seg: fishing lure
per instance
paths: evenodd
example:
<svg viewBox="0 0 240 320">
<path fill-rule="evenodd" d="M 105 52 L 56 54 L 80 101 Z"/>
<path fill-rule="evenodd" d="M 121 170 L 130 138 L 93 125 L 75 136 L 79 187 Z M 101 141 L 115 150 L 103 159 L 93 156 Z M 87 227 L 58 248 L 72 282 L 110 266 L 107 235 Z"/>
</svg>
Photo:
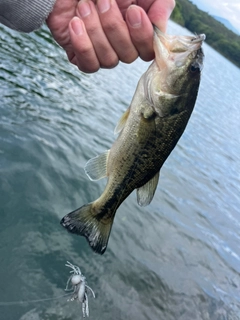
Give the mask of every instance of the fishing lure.
<svg viewBox="0 0 240 320">
<path fill-rule="evenodd" d="M 95 299 L 95 294 L 93 290 L 86 284 L 86 279 L 81 272 L 80 268 L 79 267 L 74 265 L 67 261 L 67 264 L 64 265 L 72 269 L 71 272 L 70 270 L 71 275 L 68 280 L 66 286 L 65 291 L 72 291 L 72 295 L 70 299 L 67 300 L 69 301 L 73 301 L 78 300 L 81 304 L 82 302 L 82 309 L 83 317 L 87 316 L 88 318 L 89 316 L 89 312 L 88 299 L 87 290 L 89 290 L 92 294 Z"/>
</svg>

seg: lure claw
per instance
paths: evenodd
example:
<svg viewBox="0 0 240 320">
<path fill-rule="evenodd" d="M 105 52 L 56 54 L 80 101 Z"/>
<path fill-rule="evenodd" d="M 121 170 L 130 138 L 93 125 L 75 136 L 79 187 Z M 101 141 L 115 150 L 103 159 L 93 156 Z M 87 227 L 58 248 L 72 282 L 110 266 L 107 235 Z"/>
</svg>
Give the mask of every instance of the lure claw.
<svg viewBox="0 0 240 320">
<path fill-rule="evenodd" d="M 72 297 L 67 301 L 71 301 L 78 300 L 81 304 L 82 302 L 82 310 L 83 316 L 85 319 L 85 316 L 89 317 L 89 309 L 88 302 L 87 289 L 91 292 L 93 297 L 95 298 L 95 294 L 93 290 L 86 284 L 86 279 L 81 272 L 80 268 L 67 261 L 66 265 L 65 266 L 70 268 L 71 269 L 70 274 L 71 274 L 67 281 L 65 291 L 72 291 Z M 71 282 L 71 287 L 70 285 Z"/>
</svg>

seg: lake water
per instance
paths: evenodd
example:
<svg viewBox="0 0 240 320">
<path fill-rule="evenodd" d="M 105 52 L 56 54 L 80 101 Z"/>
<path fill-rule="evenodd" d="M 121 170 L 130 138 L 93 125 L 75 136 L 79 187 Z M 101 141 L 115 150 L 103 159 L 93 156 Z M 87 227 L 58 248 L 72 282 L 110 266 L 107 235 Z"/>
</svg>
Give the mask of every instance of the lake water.
<svg viewBox="0 0 240 320">
<path fill-rule="evenodd" d="M 118 120 L 131 101 L 138 80 L 149 64 L 138 60 L 130 65 L 121 64 L 112 70 L 102 70 L 93 75 L 82 74 L 68 63 L 62 50 L 54 44 L 46 28 L 31 35 L 20 34 L 0 26 L 0 216 L 0 319 L 5 320 L 70 320 L 82 318 L 81 305 L 76 302 L 67 302 L 67 297 L 59 298 L 63 293 L 70 271 L 64 266 L 67 260 L 79 266 L 97 295 L 95 300 L 89 295 L 90 318 L 96 320 L 151 320 L 240 320 L 240 89 L 240 70 L 204 43 L 205 63 L 199 95 L 193 114 L 181 139 L 162 169 L 159 183 L 153 202 L 147 207 L 141 208 L 137 205 L 135 192 L 122 204 L 116 215 L 107 251 L 101 256 L 94 254 L 84 238 L 69 233 L 58 223 L 64 215 L 80 206 L 97 198 L 103 191 L 106 181 L 91 182 L 84 173 L 84 166 L 87 160 L 109 148 L 114 140 L 113 130 Z M 186 35 L 186 31 L 170 21 L 169 33 Z M 58 298 L 50 301 L 32 302 L 48 298 Z"/>
</svg>

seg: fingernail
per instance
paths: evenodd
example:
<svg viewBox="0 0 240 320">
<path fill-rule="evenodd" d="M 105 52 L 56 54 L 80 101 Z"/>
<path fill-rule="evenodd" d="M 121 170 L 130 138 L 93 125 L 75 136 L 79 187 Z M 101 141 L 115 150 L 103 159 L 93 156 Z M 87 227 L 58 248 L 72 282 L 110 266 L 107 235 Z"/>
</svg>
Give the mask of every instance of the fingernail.
<svg viewBox="0 0 240 320">
<path fill-rule="evenodd" d="M 127 11 L 127 19 L 131 27 L 135 28 L 139 28 L 141 26 L 142 22 L 141 14 L 137 6 L 132 5 L 132 6 L 129 7 Z"/>
<path fill-rule="evenodd" d="M 103 13 L 109 10 L 110 8 L 110 0 L 98 0 L 97 5 L 100 12 Z"/>
<path fill-rule="evenodd" d="M 78 9 L 77 7 L 80 16 L 83 18 L 88 16 L 89 14 L 90 16 L 91 10 L 90 6 L 88 2 L 82 2 L 80 1 L 78 5 Z"/>
<path fill-rule="evenodd" d="M 82 23 L 83 23 L 78 17 L 74 17 L 71 22 L 71 26 L 75 34 L 79 36 L 79 35 L 83 34 L 84 31 Z"/>
</svg>

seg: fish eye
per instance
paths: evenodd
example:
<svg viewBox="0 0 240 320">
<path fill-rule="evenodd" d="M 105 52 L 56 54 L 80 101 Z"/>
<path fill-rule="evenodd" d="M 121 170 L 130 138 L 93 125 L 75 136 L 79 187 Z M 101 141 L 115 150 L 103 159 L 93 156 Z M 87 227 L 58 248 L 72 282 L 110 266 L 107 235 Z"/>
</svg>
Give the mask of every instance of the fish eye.
<svg viewBox="0 0 240 320">
<path fill-rule="evenodd" d="M 191 65 L 190 70 L 191 73 L 195 73 L 200 71 L 200 69 L 198 65 L 197 66 L 195 65 Z"/>
</svg>

